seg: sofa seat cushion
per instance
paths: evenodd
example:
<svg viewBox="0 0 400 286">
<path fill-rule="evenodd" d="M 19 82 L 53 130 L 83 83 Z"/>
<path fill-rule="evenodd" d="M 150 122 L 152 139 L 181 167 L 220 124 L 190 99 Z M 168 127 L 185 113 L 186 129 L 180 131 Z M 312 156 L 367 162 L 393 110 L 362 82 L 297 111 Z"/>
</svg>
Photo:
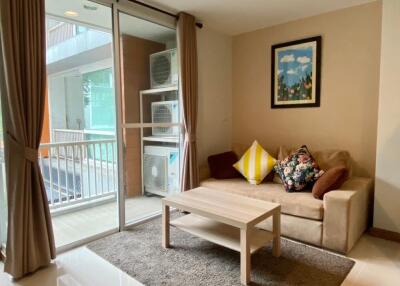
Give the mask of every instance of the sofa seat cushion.
<svg viewBox="0 0 400 286">
<path fill-rule="evenodd" d="M 282 184 L 266 183 L 262 183 L 258 185 L 251 185 L 245 180 L 241 178 L 218 180 L 212 178 L 201 182 L 201 186 L 214 189 L 216 190 L 229 192 L 267 201 L 274 202 L 281 204 L 281 213 L 317 220 L 323 220 L 323 201 L 314 198 L 311 192 L 305 192 L 287 193 Z"/>
</svg>

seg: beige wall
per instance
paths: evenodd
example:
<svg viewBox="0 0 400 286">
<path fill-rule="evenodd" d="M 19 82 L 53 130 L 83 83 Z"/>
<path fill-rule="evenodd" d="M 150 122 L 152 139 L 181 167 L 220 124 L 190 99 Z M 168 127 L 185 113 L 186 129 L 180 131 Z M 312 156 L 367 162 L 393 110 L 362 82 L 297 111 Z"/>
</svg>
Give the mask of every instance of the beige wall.
<svg viewBox="0 0 400 286">
<path fill-rule="evenodd" d="M 197 134 L 198 140 L 198 158 L 200 166 L 205 164 L 206 160 L 209 155 L 229 150 L 231 145 L 232 117 L 232 84 L 231 80 L 232 70 L 232 38 L 206 28 L 201 29 L 197 29 L 198 53 L 199 107 L 198 105 L 198 130 Z"/>
<path fill-rule="evenodd" d="M 400 104 L 399 82 L 400 68 L 400 36 L 399 32 L 400 24 L 400 1 L 396 0 L 383 0 L 382 34 L 381 59 L 380 93 L 379 104 L 377 155 L 375 186 L 374 227 L 385 229 L 391 231 L 400 232 L 400 170 L 399 166 L 400 158 L 400 114 L 399 110 Z"/>
<path fill-rule="evenodd" d="M 280 144 L 299 146 L 306 143 L 312 150 L 336 148 L 349 150 L 357 165 L 356 174 L 374 177 L 377 124 L 377 110 L 379 85 L 380 42 L 381 20 L 381 2 L 373 3 L 337 11 L 239 35 L 233 37 L 233 143 L 249 144 L 256 138 L 268 151 L 275 152 Z M 271 45 L 317 35 L 322 35 L 322 57 L 321 108 L 270 109 L 270 61 Z"/>
</svg>

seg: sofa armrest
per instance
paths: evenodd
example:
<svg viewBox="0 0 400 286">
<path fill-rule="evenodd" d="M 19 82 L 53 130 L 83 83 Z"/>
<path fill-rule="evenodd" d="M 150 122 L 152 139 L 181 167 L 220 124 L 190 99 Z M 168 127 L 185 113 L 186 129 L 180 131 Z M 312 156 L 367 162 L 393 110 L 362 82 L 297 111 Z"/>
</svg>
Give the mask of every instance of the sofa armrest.
<svg viewBox="0 0 400 286">
<path fill-rule="evenodd" d="M 208 166 L 209 165 L 203 165 L 199 167 L 199 181 L 201 182 L 205 180 L 210 178 L 210 172 Z"/>
<path fill-rule="evenodd" d="M 372 184 L 371 178 L 355 177 L 350 177 L 342 186 L 339 190 L 335 190 L 325 194 L 324 199 L 323 239 L 322 244 L 324 247 L 335 250 L 347 254 L 367 228 L 368 224 L 373 191 Z"/>
</svg>

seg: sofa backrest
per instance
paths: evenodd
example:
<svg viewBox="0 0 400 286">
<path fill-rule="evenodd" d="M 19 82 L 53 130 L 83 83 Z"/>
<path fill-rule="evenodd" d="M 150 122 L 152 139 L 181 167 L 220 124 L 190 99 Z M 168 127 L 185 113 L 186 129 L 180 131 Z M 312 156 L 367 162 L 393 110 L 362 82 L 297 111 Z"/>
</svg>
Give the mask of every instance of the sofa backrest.
<svg viewBox="0 0 400 286">
<path fill-rule="evenodd" d="M 235 152 L 239 159 L 240 157 L 241 159 L 241 157 L 250 146 L 252 144 L 248 145 L 236 143 L 235 142 L 232 146 L 232 151 Z M 273 156 L 274 156 L 274 154 L 270 154 Z"/>
<path fill-rule="evenodd" d="M 317 151 L 312 153 L 313 156 L 318 163 L 321 169 L 326 170 L 339 165 L 344 165 L 349 171 L 349 175 L 351 178 L 353 171 L 352 161 L 348 151 L 340 150 L 325 150 L 321 151 Z"/>
<path fill-rule="evenodd" d="M 348 151 L 342 150 L 336 150 L 332 149 L 332 150 L 310 151 L 312 155 L 318 163 L 323 170 L 327 170 L 335 166 L 342 164 L 348 168 L 350 176 L 352 175 L 353 167 L 352 160 L 350 155 Z M 270 154 L 279 160 L 283 159 L 299 148 L 297 147 L 288 147 L 282 146 L 274 153 L 267 150 Z M 240 158 L 249 147 L 248 145 L 234 143 L 232 149 Z"/>
</svg>

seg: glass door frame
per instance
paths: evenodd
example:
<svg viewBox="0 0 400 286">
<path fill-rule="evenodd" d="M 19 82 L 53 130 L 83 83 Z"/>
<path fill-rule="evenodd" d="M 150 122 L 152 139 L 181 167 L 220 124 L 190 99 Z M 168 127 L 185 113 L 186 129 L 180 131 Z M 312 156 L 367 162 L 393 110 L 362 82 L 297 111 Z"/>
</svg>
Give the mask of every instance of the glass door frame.
<svg viewBox="0 0 400 286">
<path fill-rule="evenodd" d="M 122 13 L 158 24 L 172 29 L 176 30 L 177 23 L 176 18 L 168 15 L 157 12 L 145 7 L 127 0 L 111 1 L 113 0 L 97 0 L 97 2 L 112 2 L 112 9 L 113 17 L 112 21 L 113 27 L 113 43 L 114 47 L 113 51 L 114 59 L 114 71 L 115 91 L 117 114 L 117 128 L 116 130 L 118 146 L 118 174 L 119 178 L 118 183 L 119 194 L 117 200 L 118 200 L 119 218 L 119 230 L 122 231 L 127 228 L 144 222 L 148 220 L 161 215 L 161 209 L 157 212 L 151 214 L 144 218 L 137 221 L 126 222 L 125 209 L 125 194 L 124 151 L 123 130 L 130 128 L 140 129 L 154 127 L 170 127 L 179 126 L 181 131 L 183 126 L 182 122 L 176 123 L 159 124 L 155 123 L 123 123 L 122 116 L 122 88 L 121 61 L 120 36 L 121 36 L 120 27 L 119 14 Z M 181 150 L 181 141 L 178 146 Z M 178 93 L 180 98 L 180 91 L 178 87 Z"/>
<path fill-rule="evenodd" d="M 175 30 L 177 25 L 176 18 L 151 9 L 127 0 L 88 0 L 112 9 L 110 11 L 112 18 L 112 58 L 113 62 L 112 65 L 114 77 L 114 91 L 116 115 L 117 163 L 118 181 L 117 186 L 118 190 L 117 201 L 117 217 L 118 222 L 115 228 L 109 230 L 84 239 L 79 240 L 74 242 L 57 248 L 57 253 L 61 253 L 104 237 L 124 230 L 125 229 L 144 222 L 148 220 L 161 215 L 161 210 L 137 221 L 126 223 L 125 218 L 125 190 L 124 167 L 124 152 L 123 129 L 128 128 L 167 127 L 178 126 L 183 126 L 182 122 L 167 124 L 137 123 L 123 124 L 122 117 L 122 92 L 121 63 L 120 44 L 119 13 L 122 13 L 158 24 Z M 178 89 L 179 98 L 180 96 L 180 90 Z M 179 148 L 182 148 L 180 141 Z"/>
<path fill-rule="evenodd" d="M 100 232 L 82 239 L 79 239 L 70 243 L 56 247 L 56 253 L 59 254 L 102 238 L 112 234 L 116 233 L 120 230 L 117 218 L 116 219 L 115 226 L 105 231 Z M 114 41 L 113 32 L 113 28 L 111 25 L 111 29 L 101 28 L 101 27 L 66 18 L 50 14 L 49 15 L 46 11 L 45 16 L 55 20 L 73 24 L 79 24 L 84 26 L 90 28 L 110 33 L 113 41 Z M 104 61 L 99 64 L 99 66 L 94 65 L 90 65 L 87 71 L 92 71 L 97 69 L 93 67 L 108 67 L 112 69 L 113 75 L 115 67 L 116 69 L 114 55 L 112 54 L 110 62 Z M 107 1 L 87 0 L 109 8 L 110 15 L 112 20 L 113 7 L 111 3 L 115 1 Z M 75 69 L 69 69 L 64 72 L 68 73 L 72 73 Z M 55 76 L 59 76 L 63 73 L 58 72 L 53 75 L 48 78 Z M 49 97 L 49 115 L 52 112 Z M 51 129 L 52 121 L 50 117 L 49 123 Z M 119 208 L 117 208 L 116 214 L 119 215 Z M 115 76 L 113 76 L 113 84 L 115 84 Z M 117 145 L 117 161 L 118 159 L 118 143 Z M 115 91 L 113 96 L 116 97 Z M 111 46 L 112 53 L 114 52 Z M 119 170 L 117 167 L 117 173 Z M 117 125 L 115 128 L 117 129 Z M 117 186 L 119 188 L 118 183 Z"/>
</svg>

